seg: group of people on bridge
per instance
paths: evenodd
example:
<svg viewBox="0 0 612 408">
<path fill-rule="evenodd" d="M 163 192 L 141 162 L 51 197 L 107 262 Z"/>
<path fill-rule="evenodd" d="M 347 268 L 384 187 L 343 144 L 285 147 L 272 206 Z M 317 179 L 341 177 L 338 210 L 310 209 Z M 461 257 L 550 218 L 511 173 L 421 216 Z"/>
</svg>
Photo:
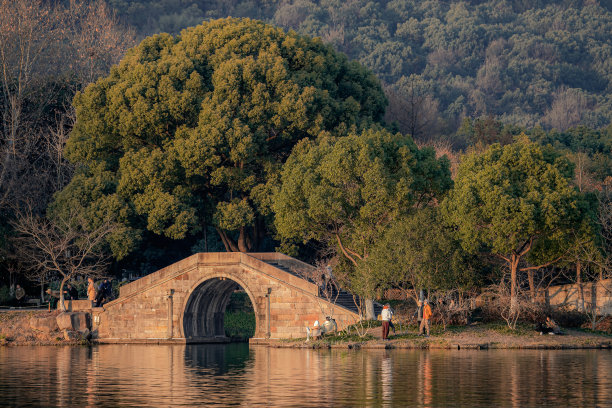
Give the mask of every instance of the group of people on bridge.
<svg viewBox="0 0 612 408">
<path fill-rule="evenodd" d="M 87 298 L 91 301 L 95 303 L 95 307 L 101 307 L 105 303 L 111 300 L 112 294 L 112 288 L 111 284 L 108 279 L 104 279 L 97 288 L 93 279 L 94 278 L 88 278 Z"/>
</svg>

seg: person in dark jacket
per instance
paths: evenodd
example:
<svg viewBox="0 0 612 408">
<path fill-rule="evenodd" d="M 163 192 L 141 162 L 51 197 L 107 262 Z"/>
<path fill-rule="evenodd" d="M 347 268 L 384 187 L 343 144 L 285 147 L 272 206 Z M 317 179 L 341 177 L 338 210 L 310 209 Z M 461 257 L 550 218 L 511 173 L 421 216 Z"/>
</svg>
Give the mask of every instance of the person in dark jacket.
<svg viewBox="0 0 612 408">
<path fill-rule="evenodd" d="M 25 291 L 18 283 L 16 286 L 15 293 L 15 297 L 17 301 L 17 304 L 20 305 L 25 301 Z"/>
<path fill-rule="evenodd" d="M 96 298 L 96 307 L 99 307 L 110 300 L 112 289 L 111 285 L 108 279 L 104 279 L 104 281 L 100 284 Z"/>
<path fill-rule="evenodd" d="M 71 284 L 67 284 L 67 288 L 64 291 L 65 296 L 65 300 L 77 300 L 78 298 L 78 292 Z"/>
</svg>

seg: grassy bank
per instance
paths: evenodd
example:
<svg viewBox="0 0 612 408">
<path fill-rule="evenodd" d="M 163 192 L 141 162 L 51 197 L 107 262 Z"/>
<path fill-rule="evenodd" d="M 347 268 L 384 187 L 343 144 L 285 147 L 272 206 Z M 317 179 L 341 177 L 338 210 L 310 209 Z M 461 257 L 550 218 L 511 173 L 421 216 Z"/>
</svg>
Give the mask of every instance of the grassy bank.
<svg viewBox="0 0 612 408">
<path fill-rule="evenodd" d="M 515 330 L 510 330 L 504 322 L 493 322 L 466 326 L 449 326 L 444 331 L 442 326 L 432 325 L 429 337 L 418 336 L 418 328 L 414 325 L 410 325 L 398 327 L 396 333 L 389 336 L 389 340 L 382 340 L 380 326 L 369 327 L 365 326 L 357 326 L 339 334 L 325 336 L 321 339 L 308 341 L 304 338 L 287 340 L 259 341 L 255 344 L 265 344 L 276 347 L 313 348 L 356 348 L 369 349 L 390 348 L 423 349 L 588 349 L 593 348 L 612 349 L 612 335 L 608 333 L 582 329 L 565 329 L 565 335 L 542 335 L 534 330 L 532 325 L 526 324 L 519 324 Z"/>
</svg>

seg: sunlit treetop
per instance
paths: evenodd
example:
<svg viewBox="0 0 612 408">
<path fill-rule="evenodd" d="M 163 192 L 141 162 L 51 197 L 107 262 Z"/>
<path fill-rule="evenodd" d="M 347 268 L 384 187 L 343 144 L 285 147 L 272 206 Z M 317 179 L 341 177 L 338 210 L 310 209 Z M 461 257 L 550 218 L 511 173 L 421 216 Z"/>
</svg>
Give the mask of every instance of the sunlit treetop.
<svg viewBox="0 0 612 408">
<path fill-rule="evenodd" d="M 351 129 L 360 129 L 382 120 L 386 103 L 380 84 L 372 74 L 319 40 L 305 37 L 252 20 L 228 18 L 209 22 L 185 30 L 178 36 L 160 34 L 147 38 L 128 52 L 120 64 L 112 69 L 110 75 L 91 85 L 73 100 L 78 118 L 66 148 L 67 157 L 80 167 L 80 172 L 66 189 L 58 195 L 54 208 L 59 209 L 81 204 L 91 210 L 90 217 L 94 223 L 109 208 L 121 216 L 133 237 L 142 229 L 173 238 L 181 238 L 211 222 L 221 231 L 240 231 L 240 237 L 265 211 L 267 191 L 294 144 L 305 138 L 316 138 L 322 133 L 341 136 Z M 93 183 L 95 187 L 83 190 L 83 185 Z M 96 195 L 75 193 L 92 190 Z M 104 186 L 99 186 L 96 180 L 104 180 Z"/>
</svg>

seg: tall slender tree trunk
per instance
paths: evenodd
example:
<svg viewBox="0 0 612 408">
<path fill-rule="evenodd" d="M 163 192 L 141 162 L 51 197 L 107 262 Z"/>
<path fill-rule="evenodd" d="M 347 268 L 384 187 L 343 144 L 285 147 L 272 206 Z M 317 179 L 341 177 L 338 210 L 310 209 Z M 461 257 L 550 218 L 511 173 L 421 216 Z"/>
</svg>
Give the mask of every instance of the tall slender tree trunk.
<svg viewBox="0 0 612 408">
<path fill-rule="evenodd" d="M 536 297 L 536 293 L 534 277 L 534 270 L 528 270 L 528 280 L 530 292 L 530 299 L 532 303 L 535 303 Z"/>
<path fill-rule="evenodd" d="M 581 263 L 579 260 L 576 264 L 576 283 L 578 287 L 579 294 L 578 307 L 581 312 L 584 312 L 585 308 L 584 307 L 585 302 L 584 301 L 584 290 L 582 281 L 581 276 Z"/>
<path fill-rule="evenodd" d="M 517 275 L 518 265 L 520 258 L 518 255 L 512 253 L 510 266 L 511 268 L 511 311 L 516 311 L 518 306 L 518 300 Z"/>
<path fill-rule="evenodd" d="M 61 282 L 59 290 L 59 310 L 63 311 L 67 311 L 66 310 L 64 295 L 64 286 L 68 279 L 68 276 L 64 276 Z"/>
<path fill-rule="evenodd" d="M 373 299 L 369 298 L 365 300 L 365 316 L 366 320 L 372 320 L 376 319 L 374 307 L 374 303 Z"/>
</svg>

